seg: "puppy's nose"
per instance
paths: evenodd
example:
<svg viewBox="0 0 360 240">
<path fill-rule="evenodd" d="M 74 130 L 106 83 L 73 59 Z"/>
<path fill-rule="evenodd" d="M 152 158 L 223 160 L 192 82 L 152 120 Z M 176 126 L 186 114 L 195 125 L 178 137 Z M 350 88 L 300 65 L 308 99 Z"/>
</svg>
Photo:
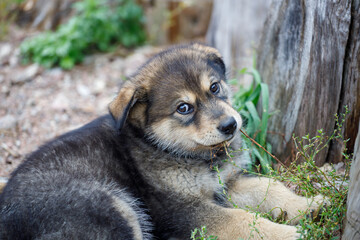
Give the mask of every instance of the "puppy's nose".
<svg viewBox="0 0 360 240">
<path fill-rule="evenodd" d="M 233 134 L 237 127 L 237 123 L 233 116 L 228 118 L 219 124 L 218 128 L 222 133 L 227 134 Z"/>
</svg>

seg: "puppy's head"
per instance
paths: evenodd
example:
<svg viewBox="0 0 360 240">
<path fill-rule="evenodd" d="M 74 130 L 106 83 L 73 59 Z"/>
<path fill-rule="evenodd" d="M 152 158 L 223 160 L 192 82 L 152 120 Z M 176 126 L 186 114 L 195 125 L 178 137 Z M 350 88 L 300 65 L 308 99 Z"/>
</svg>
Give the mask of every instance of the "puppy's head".
<svg viewBox="0 0 360 240">
<path fill-rule="evenodd" d="M 218 51 L 213 48 L 198 44 L 193 44 L 169 49 L 157 55 L 141 68 L 120 90 L 119 94 L 109 106 L 110 112 L 116 121 L 119 129 L 123 128 L 126 122 L 142 130 L 148 140 L 161 149 L 183 156 L 206 156 L 226 142 L 230 142 L 238 133 L 242 123 L 240 115 L 232 108 L 230 98 L 230 90 L 226 83 L 225 74 L 225 66 Z"/>
</svg>

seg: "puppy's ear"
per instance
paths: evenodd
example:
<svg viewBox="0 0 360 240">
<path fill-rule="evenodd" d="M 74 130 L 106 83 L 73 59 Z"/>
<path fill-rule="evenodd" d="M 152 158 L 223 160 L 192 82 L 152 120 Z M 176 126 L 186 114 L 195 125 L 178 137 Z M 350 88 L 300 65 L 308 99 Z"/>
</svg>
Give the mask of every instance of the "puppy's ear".
<svg viewBox="0 0 360 240">
<path fill-rule="evenodd" d="M 222 58 L 220 55 L 221 54 L 211 53 L 209 55 L 208 53 L 208 58 L 211 63 L 219 67 L 221 72 L 225 75 L 226 73 L 226 68 Z"/>
<path fill-rule="evenodd" d="M 224 74 L 226 73 L 226 68 L 221 55 L 219 51 L 216 49 L 212 47 L 208 46 L 204 44 L 198 43 L 194 43 L 190 46 L 194 49 L 204 52 L 210 63 L 210 64 L 214 64 L 215 66 L 219 67 L 220 71 Z"/>
<path fill-rule="evenodd" d="M 128 115 L 131 108 L 136 102 L 138 99 L 138 90 L 136 86 L 131 81 L 127 81 L 120 90 L 117 96 L 109 105 L 109 111 L 112 116 L 116 122 L 116 129 L 121 130 L 124 125 Z"/>
</svg>

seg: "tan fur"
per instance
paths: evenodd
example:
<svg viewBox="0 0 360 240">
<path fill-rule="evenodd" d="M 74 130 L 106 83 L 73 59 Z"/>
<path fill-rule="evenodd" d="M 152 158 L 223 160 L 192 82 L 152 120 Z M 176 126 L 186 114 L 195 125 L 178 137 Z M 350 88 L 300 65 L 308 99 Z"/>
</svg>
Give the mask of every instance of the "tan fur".
<svg viewBox="0 0 360 240">
<path fill-rule="evenodd" d="M 136 95 L 135 97 L 136 88 L 132 82 L 126 82 L 115 99 L 114 101 L 109 104 L 109 109 L 112 114 L 115 118 L 118 118 L 123 115 L 126 108 L 129 103 L 130 105 L 133 98 L 135 103 L 136 99 Z"/>
<path fill-rule="evenodd" d="M 129 226 L 133 231 L 134 240 L 142 240 L 143 236 L 139 222 L 136 212 L 132 210 L 131 206 L 129 206 L 129 204 L 122 200 L 118 198 L 114 197 L 112 197 L 113 203 L 114 206 L 121 215 L 123 218 L 127 219 L 127 223 Z"/>
<path fill-rule="evenodd" d="M 324 202 L 323 196 L 318 196 L 312 199 L 299 196 L 289 190 L 281 183 L 269 178 L 257 177 L 247 178 L 249 177 L 241 177 L 231 189 L 229 193 L 233 198 L 234 201 L 241 207 L 249 206 L 262 212 L 271 212 L 274 218 L 276 218 L 283 214 L 286 220 L 291 220 L 290 224 L 298 224 L 300 219 L 309 211 L 318 209 Z"/>
<path fill-rule="evenodd" d="M 217 223 L 212 230 L 212 226 L 208 229 L 209 233 L 213 234 L 219 237 L 219 239 L 224 239 L 228 240 L 233 239 L 251 239 L 255 240 L 266 239 L 273 240 L 292 239 L 296 239 L 300 237 L 300 234 L 296 233 L 297 229 L 291 226 L 277 224 L 263 218 L 256 218 L 255 215 L 245 211 L 241 209 L 227 209 L 224 211 L 222 211 L 222 217 L 219 219 L 217 219 Z"/>
<path fill-rule="evenodd" d="M 7 182 L 4 180 L 3 182 L 0 178 L 0 194 L 2 192 L 4 187 L 5 187 Z"/>
</svg>

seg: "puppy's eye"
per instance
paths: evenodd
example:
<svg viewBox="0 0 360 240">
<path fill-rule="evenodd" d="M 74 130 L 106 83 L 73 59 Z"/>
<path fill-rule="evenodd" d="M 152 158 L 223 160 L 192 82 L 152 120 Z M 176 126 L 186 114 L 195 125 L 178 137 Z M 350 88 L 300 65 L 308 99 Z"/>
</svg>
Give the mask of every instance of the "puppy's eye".
<svg viewBox="0 0 360 240">
<path fill-rule="evenodd" d="M 177 112 L 184 115 L 192 113 L 194 111 L 194 107 L 191 105 L 186 103 L 182 103 L 178 106 L 177 111 Z"/>
<path fill-rule="evenodd" d="M 215 94 L 216 94 L 220 91 L 220 87 L 218 82 L 213 83 L 210 87 L 210 91 Z"/>
</svg>

